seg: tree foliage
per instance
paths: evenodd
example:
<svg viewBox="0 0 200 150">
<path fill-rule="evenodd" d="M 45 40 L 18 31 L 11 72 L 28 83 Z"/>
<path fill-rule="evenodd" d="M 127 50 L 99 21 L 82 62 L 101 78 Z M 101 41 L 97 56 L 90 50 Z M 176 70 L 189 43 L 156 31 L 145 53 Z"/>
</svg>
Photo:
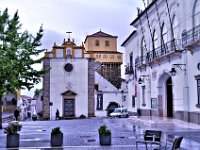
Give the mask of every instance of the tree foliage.
<svg viewBox="0 0 200 150">
<path fill-rule="evenodd" d="M 0 13 L 0 99 L 4 93 L 17 91 L 15 90 L 19 89 L 23 89 L 27 88 L 29 90 L 34 87 L 34 85 L 39 83 L 41 81 L 41 77 L 45 74 L 47 70 L 43 69 L 35 69 L 34 65 L 42 62 L 43 58 L 38 57 L 45 49 L 38 49 L 41 45 L 41 39 L 43 35 L 43 30 L 42 25 L 39 30 L 35 36 L 31 34 L 27 31 L 22 31 L 22 25 L 19 19 L 18 12 L 17 10 L 13 17 L 10 17 L 8 13 L 8 9 L 6 9 Z M 1 116 L 1 110 L 0 112 L 0 118 Z"/>
<path fill-rule="evenodd" d="M 34 93 L 34 97 L 37 97 L 41 95 L 42 94 L 42 90 L 44 89 L 35 89 Z"/>
<path fill-rule="evenodd" d="M 38 49 L 41 45 L 41 39 L 43 35 L 43 30 L 41 26 L 35 37 L 27 31 L 21 31 L 21 26 L 19 19 L 18 13 L 17 11 L 11 19 L 8 14 L 8 9 L 5 9 L 0 17 L 0 43 L 1 41 L 0 48 L 0 95 L 6 92 L 12 92 L 18 89 L 26 89 L 24 88 L 30 89 L 34 87 L 34 84 L 38 84 L 41 80 L 41 78 L 47 70 L 43 70 L 45 69 L 38 70 L 34 68 L 34 65 L 42 62 L 42 58 L 37 58 L 40 53 L 44 51 L 44 49 Z"/>
</svg>

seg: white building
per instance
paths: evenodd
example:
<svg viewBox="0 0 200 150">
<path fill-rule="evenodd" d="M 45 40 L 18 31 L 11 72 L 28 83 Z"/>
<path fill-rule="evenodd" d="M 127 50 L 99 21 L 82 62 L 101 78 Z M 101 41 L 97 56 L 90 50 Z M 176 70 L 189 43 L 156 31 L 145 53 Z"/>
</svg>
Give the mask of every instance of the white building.
<svg viewBox="0 0 200 150">
<path fill-rule="evenodd" d="M 114 108 L 121 107 L 126 107 L 127 105 L 127 88 L 125 82 L 122 82 L 121 87 L 122 88 L 118 89 L 112 84 L 97 72 L 95 72 L 95 85 L 99 84 L 98 85 L 98 90 L 95 90 L 95 115 L 98 116 L 102 116 L 104 117 L 109 115 L 114 109 Z"/>
<path fill-rule="evenodd" d="M 58 108 L 61 117 L 66 118 L 70 118 L 79 117 L 83 115 L 87 117 L 94 116 L 106 116 L 117 107 L 127 106 L 126 96 L 127 94 L 126 86 L 125 85 L 120 88 L 121 84 L 121 72 L 120 68 L 122 61 L 122 53 L 117 52 L 116 45 L 117 36 L 112 36 L 101 31 L 97 32 L 97 33 L 87 36 L 85 42 L 86 49 L 83 44 L 80 46 L 76 46 L 74 42 L 69 39 L 66 42 L 65 39 L 61 46 L 54 44 L 52 51 L 45 52 L 45 58 L 43 64 L 44 68 L 50 68 L 49 72 L 45 74 L 43 81 L 43 119 L 55 119 L 55 115 Z"/>
<path fill-rule="evenodd" d="M 84 46 L 76 46 L 74 42 L 69 39 L 66 42 L 65 39 L 63 43 L 60 47 L 54 43 L 53 50 L 49 52 L 45 52 L 44 68 L 50 68 L 49 73 L 45 74 L 43 82 L 43 118 L 49 119 L 54 119 L 57 108 L 59 111 L 61 117 L 68 118 L 79 117 L 82 115 L 87 116 L 94 116 L 94 59 L 92 58 L 92 54 L 85 52 Z"/>
<path fill-rule="evenodd" d="M 195 123 L 200 124 L 200 45 L 199 47 L 200 39 L 200 0 L 155 0 L 153 1 L 148 1 L 147 7 L 143 10 L 138 9 L 138 17 L 130 24 L 137 29 L 132 32 L 122 45 L 125 47 L 125 59 L 124 61 L 127 65 L 126 71 L 127 69 L 126 79 L 128 81 L 128 94 L 129 110 L 135 113 L 140 110 L 141 115 L 162 116 L 175 118 Z M 130 68 L 135 71 L 131 73 Z"/>
</svg>

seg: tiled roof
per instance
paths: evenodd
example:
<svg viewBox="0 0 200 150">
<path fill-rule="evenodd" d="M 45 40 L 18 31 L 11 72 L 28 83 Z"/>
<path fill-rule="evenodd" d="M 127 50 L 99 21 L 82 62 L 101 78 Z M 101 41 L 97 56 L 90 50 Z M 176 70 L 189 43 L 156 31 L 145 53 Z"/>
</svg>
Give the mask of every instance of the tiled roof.
<svg viewBox="0 0 200 150">
<path fill-rule="evenodd" d="M 100 31 L 98 32 L 97 32 L 91 35 L 87 35 L 84 42 L 85 43 L 87 38 L 90 37 L 106 37 L 117 38 L 117 36 L 113 36 L 104 32 Z"/>
<path fill-rule="evenodd" d="M 97 32 L 91 35 L 87 35 L 89 36 L 102 37 L 114 37 L 112 35 L 105 33 L 101 31 Z"/>
</svg>

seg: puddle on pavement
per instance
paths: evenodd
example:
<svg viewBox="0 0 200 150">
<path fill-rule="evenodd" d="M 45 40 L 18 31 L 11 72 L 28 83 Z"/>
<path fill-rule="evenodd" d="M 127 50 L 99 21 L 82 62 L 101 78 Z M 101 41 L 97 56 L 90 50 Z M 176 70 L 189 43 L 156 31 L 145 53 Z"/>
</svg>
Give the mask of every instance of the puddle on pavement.
<svg viewBox="0 0 200 150">
<path fill-rule="evenodd" d="M 117 138 L 122 138 L 120 139 L 126 138 L 124 136 L 120 136 L 118 137 L 114 137 Z"/>
<path fill-rule="evenodd" d="M 91 142 L 95 142 L 97 140 L 93 139 L 89 139 L 86 141 Z"/>
<path fill-rule="evenodd" d="M 43 129 L 41 130 L 35 130 L 41 132 L 48 131 L 44 129 Z"/>
<path fill-rule="evenodd" d="M 20 139 L 20 141 L 28 141 L 26 142 L 35 141 L 42 141 L 42 139 L 38 138 L 28 138 L 26 139 Z"/>
<path fill-rule="evenodd" d="M 80 136 L 80 138 L 90 138 L 92 136 L 86 135 L 84 136 Z"/>
</svg>

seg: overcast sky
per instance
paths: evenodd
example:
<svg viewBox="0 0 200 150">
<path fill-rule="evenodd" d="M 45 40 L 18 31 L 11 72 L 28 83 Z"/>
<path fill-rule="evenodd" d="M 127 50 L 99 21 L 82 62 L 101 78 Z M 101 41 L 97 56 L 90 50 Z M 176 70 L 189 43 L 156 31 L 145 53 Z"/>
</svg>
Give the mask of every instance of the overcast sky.
<svg viewBox="0 0 200 150">
<path fill-rule="evenodd" d="M 68 38 L 67 31 L 72 31 L 71 38 L 74 38 L 77 45 L 81 45 L 82 42 L 84 42 L 86 36 L 98 32 L 101 28 L 101 31 L 105 32 L 114 36 L 118 36 L 118 51 L 123 52 L 123 47 L 120 46 L 123 42 L 134 29 L 129 24 L 134 20 L 137 15 L 137 7 L 142 7 L 142 0 L 0 0 L 0 9 L 1 11 L 7 8 L 11 16 L 18 10 L 23 29 L 33 33 L 35 33 L 38 31 L 41 24 L 43 25 L 44 35 L 42 41 L 42 47 L 51 50 L 55 41 L 59 45 L 61 45 L 64 38 Z M 28 93 L 23 93 L 21 94 L 33 95 L 33 90 Z"/>
</svg>

